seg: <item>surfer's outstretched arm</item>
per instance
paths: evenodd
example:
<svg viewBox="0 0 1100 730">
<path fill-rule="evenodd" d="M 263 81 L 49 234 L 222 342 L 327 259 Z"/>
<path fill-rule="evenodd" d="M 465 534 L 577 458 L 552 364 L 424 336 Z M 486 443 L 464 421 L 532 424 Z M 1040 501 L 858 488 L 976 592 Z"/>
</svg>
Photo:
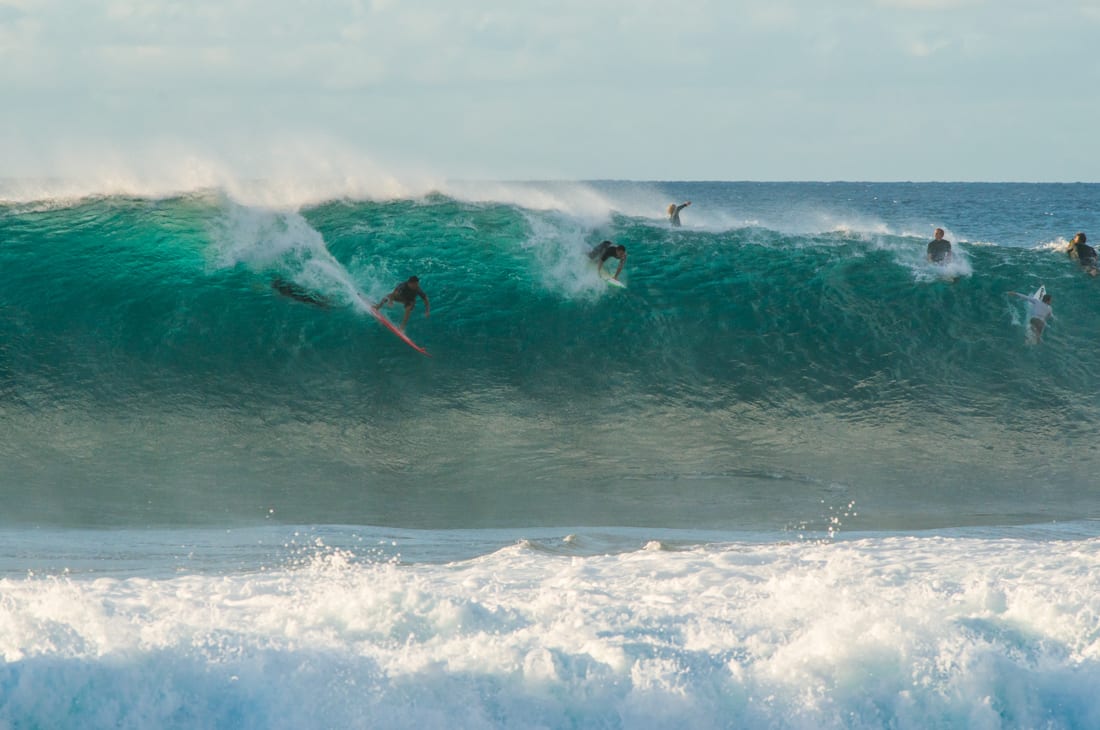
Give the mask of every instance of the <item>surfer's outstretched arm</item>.
<svg viewBox="0 0 1100 730">
<path fill-rule="evenodd" d="M 1035 302 L 1039 301 L 1033 296 L 1024 294 L 1014 291 L 1009 291 L 1008 294 L 1012 296 L 1026 300 L 1030 302 Z"/>
</svg>

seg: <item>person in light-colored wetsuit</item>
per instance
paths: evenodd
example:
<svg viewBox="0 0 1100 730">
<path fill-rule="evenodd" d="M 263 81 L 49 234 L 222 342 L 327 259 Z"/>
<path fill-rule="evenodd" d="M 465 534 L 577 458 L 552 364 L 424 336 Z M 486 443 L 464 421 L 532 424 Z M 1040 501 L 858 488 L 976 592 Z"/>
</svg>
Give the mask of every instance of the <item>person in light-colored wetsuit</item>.
<svg viewBox="0 0 1100 730">
<path fill-rule="evenodd" d="M 1053 314 L 1051 304 L 1052 298 L 1050 294 L 1043 293 L 1042 299 L 1012 291 L 1008 294 L 1028 301 L 1030 305 L 1028 315 L 1031 328 L 1035 336 L 1036 345 L 1041 341 L 1041 336 L 1047 321 Z"/>
<path fill-rule="evenodd" d="M 680 227 L 681 223 L 679 215 L 682 209 L 691 205 L 691 201 L 687 201 L 678 205 L 674 203 L 669 205 L 667 212 L 671 226 L 676 227 Z"/>
</svg>

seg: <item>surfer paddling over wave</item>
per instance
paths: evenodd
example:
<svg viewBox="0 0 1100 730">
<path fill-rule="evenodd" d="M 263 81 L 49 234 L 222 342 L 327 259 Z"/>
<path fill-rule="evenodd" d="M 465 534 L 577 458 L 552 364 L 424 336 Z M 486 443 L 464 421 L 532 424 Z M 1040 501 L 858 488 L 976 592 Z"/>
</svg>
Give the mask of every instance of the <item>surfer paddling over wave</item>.
<svg viewBox="0 0 1100 730">
<path fill-rule="evenodd" d="M 1087 238 L 1086 234 L 1082 232 L 1078 232 L 1074 237 L 1070 243 L 1066 245 L 1065 249 L 1071 259 L 1075 259 L 1086 273 L 1093 277 L 1097 276 L 1100 272 L 1098 256 L 1096 250 L 1091 246 L 1087 244 Z"/>
</svg>

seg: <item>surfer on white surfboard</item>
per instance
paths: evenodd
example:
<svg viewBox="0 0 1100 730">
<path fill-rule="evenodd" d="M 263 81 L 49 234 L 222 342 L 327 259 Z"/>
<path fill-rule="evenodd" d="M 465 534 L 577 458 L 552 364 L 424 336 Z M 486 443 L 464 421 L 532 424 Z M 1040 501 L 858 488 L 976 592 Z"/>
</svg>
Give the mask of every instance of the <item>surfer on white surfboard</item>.
<svg viewBox="0 0 1100 730">
<path fill-rule="evenodd" d="M 608 240 L 604 240 L 588 253 L 589 260 L 594 260 L 599 259 L 597 269 L 597 273 L 602 276 L 604 263 L 608 258 L 617 258 L 619 262 L 616 273 L 610 278 L 617 279 L 622 270 L 627 258 L 626 247 L 623 245 L 617 245 Z"/>
<path fill-rule="evenodd" d="M 405 307 L 404 316 L 400 326 L 401 331 L 405 330 L 406 324 L 415 305 L 417 296 L 424 300 L 425 308 L 425 316 L 430 317 L 430 307 L 429 298 L 420 286 L 418 277 L 414 275 L 404 282 L 399 283 L 392 292 L 384 297 L 374 308 L 378 310 L 389 304 L 400 303 Z"/>
<path fill-rule="evenodd" d="M 1045 287 L 1041 287 L 1035 295 L 1027 295 L 1012 291 L 1008 292 L 1009 295 L 1024 299 L 1030 303 L 1028 315 L 1030 326 L 1035 339 L 1035 344 L 1039 344 L 1047 320 L 1052 316 L 1051 295 L 1045 291 Z"/>
</svg>

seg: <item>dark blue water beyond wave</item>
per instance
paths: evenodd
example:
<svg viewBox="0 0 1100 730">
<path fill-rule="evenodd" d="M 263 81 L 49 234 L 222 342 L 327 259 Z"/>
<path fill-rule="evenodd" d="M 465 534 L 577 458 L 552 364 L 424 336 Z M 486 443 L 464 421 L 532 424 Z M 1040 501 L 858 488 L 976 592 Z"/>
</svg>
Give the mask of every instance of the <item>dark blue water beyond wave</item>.
<svg viewBox="0 0 1100 730">
<path fill-rule="evenodd" d="M 5 431 L 0 482 L 8 522 L 120 525 L 264 520 L 444 527 L 587 524 L 753 529 L 852 527 L 870 529 L 1019 522 L 1100 515 L 1094 448 L 1100 411 L 1092 368 L 1097 359 L 1098 284 L 1048 245 L 1093 221 L 1096 186 L 953 186 L 954 194 L 929 186 L 734 185 L 709 183 L 660 191 L 694 201 L 677 231 L 638 204 L 655 193 L 619 183 L 592 187 L 613 202 L 601 213 L 588 203 L 531 206 L 524 194 L 473 201 L 452 195 L 388 201 L 331 201 L 291 211 L 245 205 L 215 191 L 157 199 L 112 197 L 7 204 L 0 212 L 0 413 Z M 412 272 L 420 276 L 433 304 L 430 319 L 418 305 L 408 331 L 434 355 L 423 359 L 365 316 L 356 291 L 375 300 Z M 1025 344 L 1024 310 L 1006 291 L 1031 291 L 1042 282 L 1053 293 L 1056 318 L 1040 347 Z M 627 291 L 610 291 L 596 277 L 583 253 L 604 237 L 628 244 Z M 951 228 L 960 259 L 948 278 L 923 263 L 927 229 L 937 224 Z M 327 303 L 317 307 L 277 293 L 276 279 Z"/>
</svg>

